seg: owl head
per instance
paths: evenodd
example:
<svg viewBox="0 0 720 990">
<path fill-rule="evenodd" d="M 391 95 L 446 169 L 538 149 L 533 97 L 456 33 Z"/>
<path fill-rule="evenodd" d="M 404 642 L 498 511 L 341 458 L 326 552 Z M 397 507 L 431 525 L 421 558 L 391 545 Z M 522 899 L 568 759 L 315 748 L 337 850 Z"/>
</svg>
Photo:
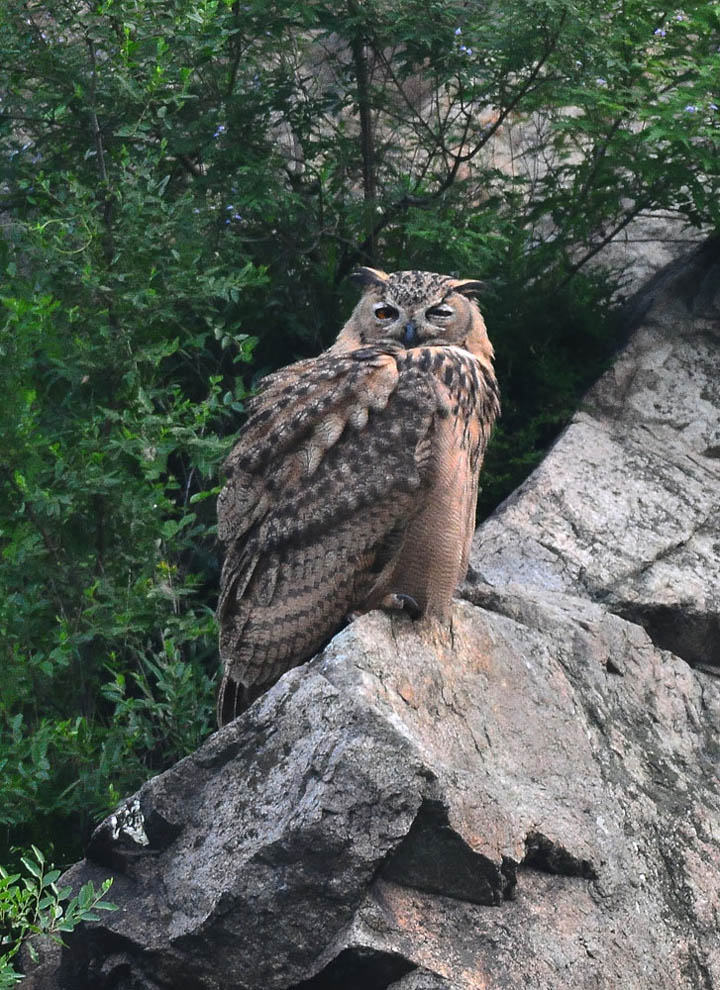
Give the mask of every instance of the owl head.
<svg viewBox="0 0 720 990">
<path fill-rule="evenodd" d="M 455 345 L 490 360 L 493 353 L 480 310 L 472 297 L 482 286 L 482 282 L 422 271 L 401 271 L 390 274 L 364 266 L 353 273 L 352 279 L 363 287 L 363 294 L 350 318 L 339 334 L 333 350 L 343 352 L 374 345 L 389 345 L 408 349 L 423 346 Z"/>
</svg>

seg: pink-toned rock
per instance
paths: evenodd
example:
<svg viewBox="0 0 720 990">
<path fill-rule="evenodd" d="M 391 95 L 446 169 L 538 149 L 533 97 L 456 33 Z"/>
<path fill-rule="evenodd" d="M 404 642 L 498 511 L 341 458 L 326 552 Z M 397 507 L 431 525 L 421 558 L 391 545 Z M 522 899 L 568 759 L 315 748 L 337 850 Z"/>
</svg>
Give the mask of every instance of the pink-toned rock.
<svg viewBox="0 0 720 990">
<path fill-rule="evenodd" d="M 131 826 L 123 833 L 123 814 L 99 827 L 86 861 L 71 870 L 69 883 L 115 875 L 113 897 L 123 909 L 71 937 L 61 969 L 39 987 L 196 988 L 385 987 L 413 976 L 418 987 L 676 987 L 720 985 L 720 847 L 720 791 L 715 730 L 720 714 L 718 682 L 699 678 L 683 661 L 655 647 L 642 629 L 587 601 L 557 595 L 551 603 L 524 593 L 493 598 L 493 611 L 458 602 L 450 635 L 373 612 L 340 633 L 320 658 L 288 675 L 245 715 L 211 738 L 197 753 L 144 786 L 130 805 Z"/>
</svg>

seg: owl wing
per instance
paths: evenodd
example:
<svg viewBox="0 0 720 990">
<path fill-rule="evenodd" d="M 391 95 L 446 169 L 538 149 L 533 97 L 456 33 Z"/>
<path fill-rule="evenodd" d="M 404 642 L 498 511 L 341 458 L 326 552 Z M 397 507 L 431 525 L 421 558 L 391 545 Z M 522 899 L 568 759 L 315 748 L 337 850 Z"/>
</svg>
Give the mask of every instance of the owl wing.
<svg viewBox="0 0 720 990">
<path fill-rule="evenodd" d="M 433 435 L 437 419 L 449 416 L 447 397 L 425 369 L 396 359 L 395 355 L 376 347 L 340 355 L 328 354 L 291 366 L 266 379 L 263 391 L 254 399 L 243 435 L 225 463 L 229 478 L 218 500 L 218 535 L 227 545 L 219 603 L 220 649 L 226 667 L 218 705 L 222 725 L 286 671 L 314 654 L 340 628 L 349 610 L 365 597 L 400 548 L 405 531 L 420 507 L 433 470 Z"/>
</svg>

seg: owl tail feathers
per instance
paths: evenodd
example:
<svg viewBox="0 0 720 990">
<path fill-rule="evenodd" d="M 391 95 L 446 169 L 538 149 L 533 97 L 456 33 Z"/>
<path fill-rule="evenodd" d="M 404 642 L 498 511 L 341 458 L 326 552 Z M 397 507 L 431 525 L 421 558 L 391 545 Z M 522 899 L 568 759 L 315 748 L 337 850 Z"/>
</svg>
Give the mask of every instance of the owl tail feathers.
<svg viewBox="0 0 720 990">
<path fill-rule="evenodd" d="M 226 673 L 223 676 L 218 695 L 217 706 L 217 719 L 219 727 L 223 727 L 241 714 L 267 689 L 268 685 L 252 685 L 246 686 Z"/>
</svg>

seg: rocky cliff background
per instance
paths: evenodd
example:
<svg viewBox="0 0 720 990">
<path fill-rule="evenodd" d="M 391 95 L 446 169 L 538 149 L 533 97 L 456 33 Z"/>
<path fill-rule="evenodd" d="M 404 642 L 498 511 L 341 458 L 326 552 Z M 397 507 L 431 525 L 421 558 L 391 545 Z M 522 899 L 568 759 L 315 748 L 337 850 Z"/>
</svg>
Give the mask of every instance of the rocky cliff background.
<svg viewBox="0 0 720 990">
<path fill-rule="evenodd" d="M 630 340 L 536 472 L 476 533 L 471 571 L 448 630 L 374 612 L 349 625 L 317 659 L 287 675 L 242 717 L 210 738 L 197 752 L 146 784 L 96 831 L 85 859 L 67 875 L 73 885 L 114 876 L 111 898 L 121 909 L 69 935 L 65 949 L 48 946 L 26 984 L 34 988 L 120 990 L 290 990 L 330 988 L 420 990 L 536 987 L 705 988 L 720 986 L 720 678 L 720 245 L 712 241 L 663 271 L 633 300 Z"/>
</svg>

